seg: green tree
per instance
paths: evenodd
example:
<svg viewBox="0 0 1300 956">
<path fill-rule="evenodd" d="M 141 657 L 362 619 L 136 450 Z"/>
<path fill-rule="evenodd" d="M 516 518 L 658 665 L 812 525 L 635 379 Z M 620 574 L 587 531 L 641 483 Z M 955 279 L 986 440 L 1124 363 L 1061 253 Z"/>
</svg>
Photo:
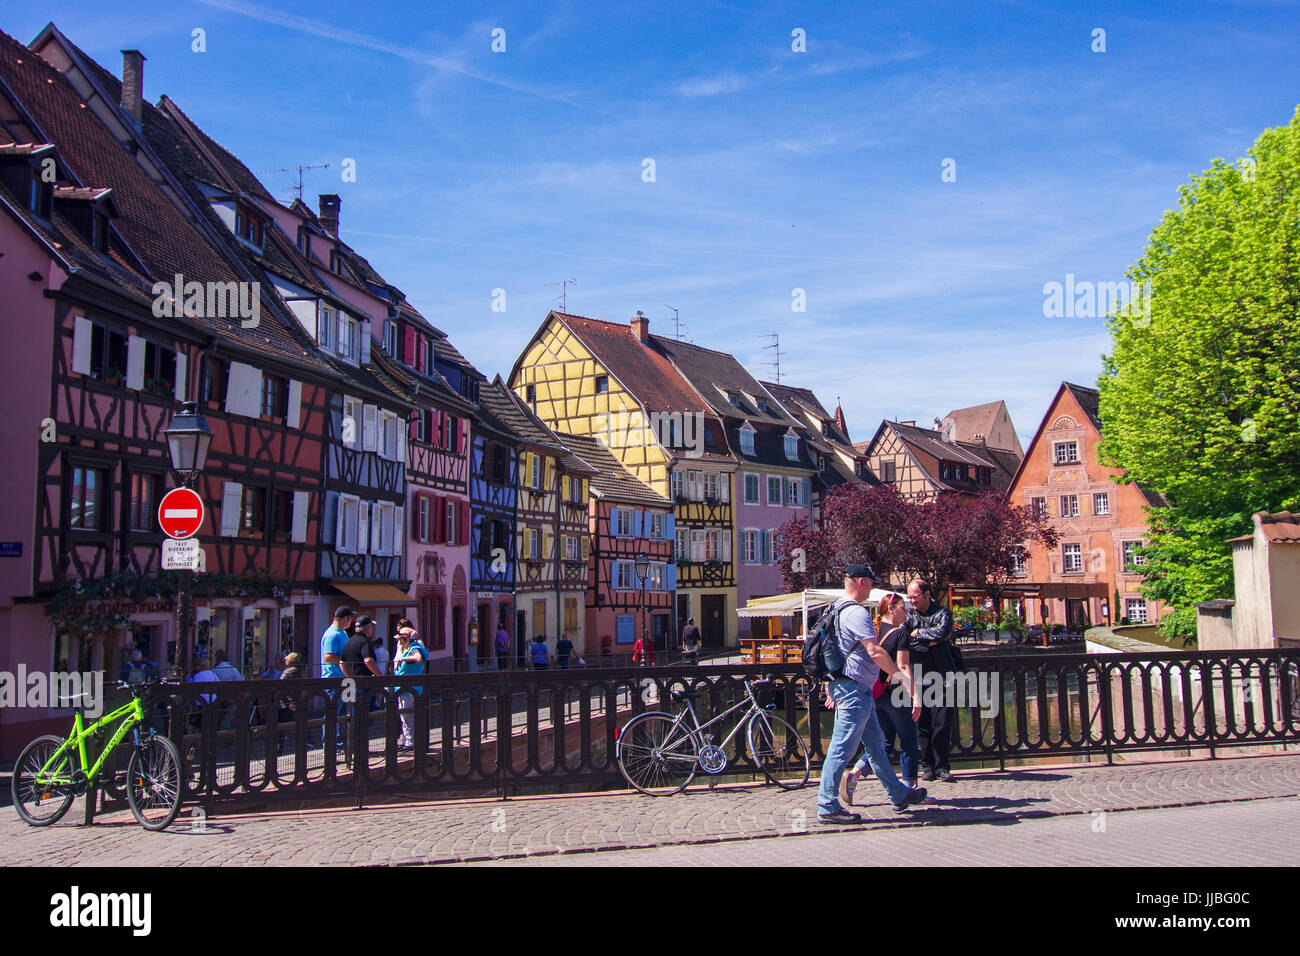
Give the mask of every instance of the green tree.
<svg viewBox="0 0 1300 956">
<path fill-rule="evenodd" d="M 1152 545 L 1144 551 L 1144 592 L 1175 609 L 1164 623 L 1166 637 L 1194 634 L 1194 603 L 1232 595 L 1231 557 L 1224 539 L 1250 532 L 1252 512 L 1300 508 L 1300 107 L 1288 125 L 1263 132 L 1244 160 L 1232 165 L 1220 159 L 1182 188 L 1178 209 L 1168 211 L 1153 232 L 1143 256 L 1127 273 L 1138 286 L 1150 282 L 1149 310 L 1130 306 L 1109 319 L 1114 344 L 1099 381 L 1103 461 L 1126 470 L 1125 479 L 1164 496 L 1169 507 L 1151 510 Z"/>
</svg>

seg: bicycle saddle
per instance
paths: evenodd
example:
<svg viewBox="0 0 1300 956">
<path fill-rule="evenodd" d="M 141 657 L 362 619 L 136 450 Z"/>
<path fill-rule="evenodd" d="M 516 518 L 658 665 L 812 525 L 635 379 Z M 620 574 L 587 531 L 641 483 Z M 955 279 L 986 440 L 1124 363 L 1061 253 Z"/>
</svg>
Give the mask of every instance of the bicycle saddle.
<svg viewBox="0 0 1300 956">
<path fill-rule="evenodd" d="M 695 691 L 675 690 L 672 693 L 672 697 L 679 702 L 684 702 L 689 699 L 694 699 L 700 696 L 699 692 Z"/>
</svg>

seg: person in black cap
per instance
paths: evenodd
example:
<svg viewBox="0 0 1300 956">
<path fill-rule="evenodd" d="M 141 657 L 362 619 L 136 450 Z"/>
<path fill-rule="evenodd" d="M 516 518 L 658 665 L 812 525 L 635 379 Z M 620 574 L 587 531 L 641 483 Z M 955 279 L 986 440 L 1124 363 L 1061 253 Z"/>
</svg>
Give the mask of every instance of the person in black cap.
<svg viewBox="0 0 1300 956">
<path fill-rule="evenodd" d="M 828 692 L 834 706 L 835 720 L 832 738 L 826 750 L 818 798 L 818 819 L 823 824 L 851 824 L 861 822 L 861 817 L 843 807 L 839 799 L 840 782 L 861 743 L 874 774 L 884 787 L 895 809 L 900 812 L 925 800 L 926 789 L 908 787 L 897 778 L 884 752 L 884 737 L 877 719 L 872 691 L 881 670 L 889 674 L 899 673 L 899 669 L 889 654 L 879 646 L 870 616 L 862 602 L 869 600 L 876 573 L 866 564 L 851 564 L 845 570 L 844 587 L 845 599 L 837 601 L 823 613 L 832 614 L 833 631 L 845 660 L 842 671 L 832 675 Z"/>
<path fill-rule="evenodd" d="M 372 640 L 376 623 L 368 615 L 361 615 L 356 619 L 354 634 L 346 642 L 342 656 L 349 677 L 362 677 L 368 675 L 383 676 L 376 659 Z"/>
</svg>

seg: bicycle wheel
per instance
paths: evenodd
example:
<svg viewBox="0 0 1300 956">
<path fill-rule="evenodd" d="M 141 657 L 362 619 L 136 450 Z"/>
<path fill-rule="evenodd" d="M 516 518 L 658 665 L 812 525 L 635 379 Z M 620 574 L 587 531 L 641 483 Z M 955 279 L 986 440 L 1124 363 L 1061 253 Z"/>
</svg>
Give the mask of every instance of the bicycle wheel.
<svg viewBox="0 0 1300 956">
<path fill-rule="evenodd" d="M 130 808 L 138 823 L 147 830 L 155 831 L 164 829 L 173 822 L 180 809 L 182 782 L 182 765 L 178 750 L 169 738 L 156 736 L 146 737 L 132 753 L 127 768 L 127 797 Z"/>
<path fill-rule="evenodd" d="M 756 765 L 760 767 L 767 779 L 784 789 L 799 789 L 807 783 L 810 773 L 809 754 L 805 743 L 795 727 L 781 717 L 763 711 L 754 714 L 750 720 L 747 736 L 751 755 Z"/>
<path fill-rule="evenodd" d="M 56 767 L 51 768 L 53 774 L 57 775 L 58 783 L 36 782 L 42 768 L 63 744 L 65 739 L 52 735 L 45 735 L 35 739 L 25 747 L 15 762 L 11 782 L 11 790 L 14 807 L 23 821 L 32 826 L 48 826 L 58 821 L 69 809 L 75 797 L 75 787 L 71 779 L 75 763 L 72 753 L 65 753 Z"/>
<path fill-rule="evenodd" d="M 684 726 L 675 727 L 674 718 L 667 714 L 650 713 L 637 716 L 621 729 L 616 746 L 617 763 L 624 777 L 637 791 L 654 796 L 665 796 L 679 792 L 691 782 L 698 768 L 697 742 L 694 734 L 687 731 Z"/>
</svg>

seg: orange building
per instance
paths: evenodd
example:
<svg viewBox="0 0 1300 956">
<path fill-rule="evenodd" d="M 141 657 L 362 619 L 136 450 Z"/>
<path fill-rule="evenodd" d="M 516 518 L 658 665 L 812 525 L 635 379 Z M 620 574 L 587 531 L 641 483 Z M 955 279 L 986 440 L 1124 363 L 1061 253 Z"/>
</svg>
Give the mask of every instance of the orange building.
<svg viewBox="0 0 1300 956">
<path fill-rule="evenodd" d="M 1049 551 L 1040 544 L 1032 544 L 1023 577 L 1017 579 L 1017 590 L 1029 594 L 1025 601 L 1025 623 L 1077 625 L 1154 622 L 1162 612 L 1163 606 L 1140 595 L 1141 575 L 1136 572 L 1134 550 L 1148 543 L 1145 507 L 1163 507 L 1161 498 L 1133 484 L 1117 485 L 1112 479 L 1123 474 L 1122 469 L 1105 467 L 1098 463 L 1097 448 L 1101 438 L 1097 390 L 1062 382 L 1012 480 L 1009 493 L 1012 503 L 1028 506 L 1047 516 L 1060 537 L 1057 546 Z"/>
</svg>

